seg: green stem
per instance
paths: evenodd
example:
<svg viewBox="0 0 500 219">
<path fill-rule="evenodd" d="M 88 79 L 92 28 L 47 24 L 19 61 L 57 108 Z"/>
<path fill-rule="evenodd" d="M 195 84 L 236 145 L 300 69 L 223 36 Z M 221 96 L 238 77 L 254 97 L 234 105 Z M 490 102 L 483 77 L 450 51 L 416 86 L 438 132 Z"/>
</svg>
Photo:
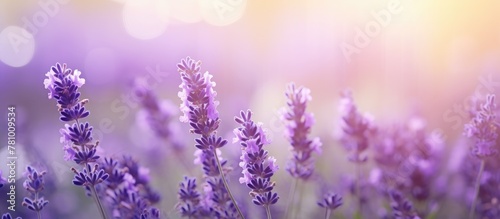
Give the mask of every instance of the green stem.
<svg viewBox="0 0 500 219">
<path fill-rule="evenodd" d="M 325 219 L 329 219 L 331 214 L 331 210 L 328 208 L 324 208 L 326 209 L 325 214 Z"/>
<path fill-rule="evenodd" d="M 41 219 L 41 215 L 40 211 L 37 211 L 37 218 L 40 219 Z M 38 201 L 38 192 L 36 192 L 35 195 L 35 201 Z"/>
<path fill-rule="evenodd" d="M 483 171 L 484 171 L 485 164 L 485 160 L 483 159 L 482 158 L 479 171 L 476 179 L 474 192 L 474 196 L 473 200 L 469 214 L 469 219 L 474 219 L 475 208 L 477 203 L 478 196 L 480 187 L 480 183 Z"/>
<path fill-rule="evenodd" d="M 362 198 L 360 181 L 361 179 L 361 167 L 359 162 L 358 161 L 355 165 L 356 177 L 355 184 L 356 188 L 356 193 L 358 204 L 358 212 L 361 217 L 362 213 Z"/>
<path fill-rule="evenodd" d="M 108 218 L 106 216 L 106 214 L 99 198 L 96 190 L 94 185 L 91 185 L 90 187 L 92 192 L 92 196 L 93 196 L 98 208 L 102 218 L 104 219 Z"/>
<path fill-rule="evenodd" d="M 267 217 L 267 219 L 272 219 L 272 218 L 269 205 L 267 205 L 265 206 Z"/>
<path fill-rule="evenodd" d="M 300 214 L 301 208 L 301 203 L 303 199 L 302 196 L 304 188 L 304 183 L 302 183 L 298 182 L 298 185 L 297 185 L 299 189 L 299 196 L 300 198 L 298 200 L 297 206 L 298 207 L 294 208 L 294 218 L 297 218 L 298 214 Z"/>
<path fill-rule="evenodd" d="M 223 171 L 219 158 L 217 154 L 216 149 L 213 150 L 214 153 L 219 171 L 220 174 L 225 187 L 233 203 L 233 204 L 237 210 L 239 215 L 242 219 L 244 219 L 244 217 L 231 192 L 228 185 L 224 174 Z"/>
<path fill-rule="evenodd" d="M 293 182 L 292 180 L 292 185 L 290 187 L 289 191 L 288 200 L 285 212 L 285 219 L 288 219 L 289 213 L 290 208 L 291 208 L 294 203 L 294 197 L 298 179 L 296 178 L 294 178 Z"/>
</svg>

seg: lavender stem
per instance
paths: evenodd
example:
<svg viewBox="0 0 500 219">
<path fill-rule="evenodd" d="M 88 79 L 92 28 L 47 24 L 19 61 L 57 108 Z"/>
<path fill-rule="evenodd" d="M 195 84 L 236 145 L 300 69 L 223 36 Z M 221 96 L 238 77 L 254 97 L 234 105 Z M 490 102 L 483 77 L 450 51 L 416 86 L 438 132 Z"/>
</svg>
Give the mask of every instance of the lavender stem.
<svg viewBox="0 0 500 219">
<path fill-rule="evenodd" d="M 285 219 L 288 219 L 290 207 L 294 204 L 294 200 L 295 192 L 297 185 L 298 178 L 294 178 L 293 182 L 292 180 L 292 186 L 291 184 L 288 197 L 288 201 L 285 212 Z"/>
<path fill-rule="evenodd" d="M 272 218 L 269 205 L 267 205 L 265 206 L 267 217 L 267 219 L 272 219 Z"/>
<path fill-rule="evenodd" d="M 485 160 L 481 158 L 481 162 L 479 171 L 476 179 L 474 192 L 474 196 L 473 200 L 469 214 L 469 219 L 474 219 L 474 214 L 478 196 L 480 187 L 480 183 L 483 171 L 484 171 L 485 164 Z"/>
<path fill-rule="evenodd" d="M 328 208 L 326 208 L 325 215 L 325 219 L 329 219 L 331 214 L 331 210 Z"/>
<path fill-rule="evenodd" d="M 242 213 L 233 196 L 231 190 L 230 190 L 225 177 L 219 158 L 217 154 L 216 149 L 213 150 L 214 153 L 219 171 L 220 174 L 226 190 L 228 193 L 235 207 L 238 212 L 239 216 L 243 219 L 245 218 Z"/>
<path fill-rule="evenodd" d="M 100 200 L 98 196 L 98 194 L 96 190 L 94 185 L 91 185 L 90 187 L 92 192 L 92 196 L 93 196 L 98 208 L 102 218 L 105 219 L 107 219 L 106 214 Z"/>
</svg>

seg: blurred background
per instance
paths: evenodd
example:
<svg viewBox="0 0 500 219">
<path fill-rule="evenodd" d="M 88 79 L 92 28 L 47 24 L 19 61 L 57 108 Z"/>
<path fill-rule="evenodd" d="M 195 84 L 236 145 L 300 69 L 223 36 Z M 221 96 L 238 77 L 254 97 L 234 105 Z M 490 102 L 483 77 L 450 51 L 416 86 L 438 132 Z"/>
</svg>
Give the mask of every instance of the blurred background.
<svg viewBox="0 0 500 219">
<path fill-rule="evenodd" d="M 240 110 L 252 109 L 256 120 L 263 122 L 273 141 L 269 149 L 277 158 L 281 168 L 276 177 L 278 191 L 286 201 L 288 187 L 285 166 L 289 154 L 278 112 L 285 104 L 284 90 L 289 81 L 310 88 L 313 99 L 307 110 L 314 113 L 317 121 L 311 134 L 323 140 L 324 152 L 318 159 L 318 171 L 334 185 L 340 180 L 338 176 L 353 170 L 335 136 L 339 119 L 337 108 L 340 91 L 350 89 L 361 111 L 370 113 L 379 125 L 403 122 L 413 116 L 421 116 L 426 122 L 428 130 L 444 138 L 447 152 L 453 152 L 468 118 L 469 100 L 500 90 L 500 1 L 485 1 L 375 0 L 371 1 L 323 0 L 300 1 L 296 0 L 257 1 L 239 0 L 47 0 L 25 1 L 0 0 L 0 108 L 6 118 L 7 106 L 16 106 L 18 121 L 18 149 L 21 154 L 17 168 L 20 177 L 26 164 L 37 164 L 50 170 L 47 178 L 53 178 L 54 192 L 47 197 L 52 203 L 47 207 L 57 215 L 75 215 L 70 218 L 87 218 L 95 208 L 90 198 L 84 198 L 84 192 L 70 183 L 72 175 L 69 169 L 73 163 L 63 161 L 59 131 L 63 124 L 59 119 L 54 100 L 48 100 L 43 81 L 51 66 L 59 62 L 81 71 L 87 83 L 80 89 L 83 97 L 91 100 L 87 106 L 92 115 L 87 119 L 100 133 L 94 134 L 108 155 L 132 154 L 136 160 L 151 170 L 152 183 L 162 194 L 161 210 L 169 218 L 179 218 L 175 209 L 177 184 L 186 173 L 179 170 L 167 149 L 158 154 L 155 148 L 165 148 L 169 145 L 155 140 L 153 135 L 141 128 L 136 119 L 140 107 L 133 98 L 132 84 L 136 78 L 147 78 L 160 99 L 169 101 L 177 107 L 180 80 L 176 65 L 186 55 L 203 62 L 202 70 L 213 73 L 222 123 L 219 133 L 232 140 L 233 118 Z M 248 189 L 237 183 L 240 173 L 238 144 L 230 144 L 221 151 L 234 168 L 231 185 L 240 191 L 242 199 L 249 202 Z M 186 146 L 185 158 L 191 163 L 194 137 L 188 133 L 188 124 L 178 124 L 181 140 Z M 314 185 L 308 185 L 302 203 L 309 203 L 310 207 L 303 207 L 304 215 L 314 215 L 318 208 L 314 203 L 317 197 Z M 6 156 L 6 119 L 0 121 L 2 129 L 0 155 L 3 164 Z M 200 168 L 193 167 L 194 175 L 200 175 Z M 4 202 L 0 202 L 0 212 L 5 212 Z M 8 167 L 2 164 L 0 168 L 5 173 Z M 58 202 L 68 206 L 60 209 Z M 18 209 L 24 214 L 19 200 Z M 278 205 L 284 208 L 285 200 Z"/>
</svg>

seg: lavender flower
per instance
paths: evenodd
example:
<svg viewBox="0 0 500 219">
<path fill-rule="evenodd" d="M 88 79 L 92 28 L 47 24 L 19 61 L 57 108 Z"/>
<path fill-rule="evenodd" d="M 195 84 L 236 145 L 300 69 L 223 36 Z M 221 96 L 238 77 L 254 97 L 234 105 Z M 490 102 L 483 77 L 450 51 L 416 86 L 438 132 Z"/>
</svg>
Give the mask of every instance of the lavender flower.
<svg viewBox="0 0 500 219">
<path fill-rule="evenodd" d="M 241 126 L 234 130 L 235 137 L 234 142 L 239 142 L 242 147 L 243 154 L 242 152 L 240 167 L 243 167 L 243 177 L 240 178 L 240 183 L 245 184 L 252 190 L 250 194 L 253 198 L 253 203 L 257 205 L 261 205 L 269 212 L 269 206 L 277 203 L 279 198 L 276 192 L 271 192 L 275 185 L 275 183 L 271 181 L 271 178 L 278 169 L 275 158 L 268 155 L 268 151 L 264 150 L 263 146 L 270 143 L 262 128 L 262 124 L 257 124 L 251 119 L 252 113 L 249 109 L 247 112 L 241 111 L 240 114 L 241 117 L 235 117 L 235 121 Z"/>
<path fill-rule="evenodd" d="M 331 192 L 325 194 L 322 200 L 317 203 L 320 207 L 325 208 L 332 210 L 333 210 L 339 207 L 343 204 L 342 197 L 339 195 L 335 193 L 331 193 Z"/>
<path fill-rule="evenodd" d="M 329 192 L 324 195 L 322 200 L 317 203 L 319 206 L 326 209 L 325 212 L 325 219 L 329 219 L 330 217 L 331 212 L 342 205 L 343 203 L 342 198 L 340 195 L 333 193 Z"/>
<path fill-rule="evenodd" d="M 311 132 L 311 128 L 314 123 L 314 117 L 312 113 L 306 113 L 307 102 L 311 100 L 310 90 L 304 87 L 300 87 L 296 88 L 295 84 L 291 83 L 287 87 L 286 95 L 287 99 L 287 108 L 283 110 L 282 119 L 284 122 L 286 127 L 285 131 L 285 135 L 292 147 L 293 158 L 287 164 L 286 169 L 293 177 L 305 180 L 311 176 L 314 170 L 314 160 L 312 157 L 312 152 L 321 153 L 322 144 L 318 138 L 310 139 L 306 136 Z"/>
<path fill-rule="evenodd" d="M 342 93 L 339 109 L 342 118 L 341 123 L 341 127 L 343 132 L 340 139 L 342 144 L 351 154 L 349 157 L 349 160 L 356 163 L 361 163 L 366 161 L 367 157 L 362 154 L 368 147 L 369 143 L 369 136 L 374 130 L 371 120 L 368 116 L 362 115 L 358 110 L 353 100 L 352 95 L 348 90 Z"/>
<path fill-rule="evenodd" d="M 153 191 L 149 184 L 149 179 L 148 170 L 142 167 L 134 160 L 128 156 L 124 156 L 120 161 L 112 158 L 105 158 L 103 163 L 101 164 L 102 170 L 110 176 L 102 185 L 106 188 L 100 192 L 100 195 L 107 198 L 106 200 L 115 218 L 135 218 L 139 219 L 148 218 L 157 218 L 160 212 L 155 208 L 151 206 L 159 201 L 160 197 L 157 193 Z"/>
<path fill-rule="evenodd" d="M 465 135 L 470 138 L 473 138 L 475 142 L 472 148 L 471 152 L 476 156 L 481 159 L 495 155 L 498 151 L 495 147 L 498 136 L 497 132 L 499 123 L 496 120 L 496 112 L 495 95 L 488 95 L 485 103 L 481 105 L 480 109 L 475 114 L 470 123 L 465 125 L 464 132 Z"/>
<path fill-rule="evenodd" d="M 393 214 L 395 218 L 396 219 L 420 219 L 420 217 L 416 214 L 414 209 L 412 203 L 403 197 L 398 191 L 394 190 L 389 193 L 391 200 L 391 206 L 393 210 Z"/>
<path fill-rule="evenodd" d="M 43 198 L 40 194 L 44 189 L 44 181 L 43 177 L 46 173 L 45 171 L 39 172 L 34 168 L 30 166 L 27 166 L 27 178 L 23 185 L 26 190 L 30 193 L 30 196 L 23 199 L 22 205 L 26 207 L 30 210 L 34 211 L 38 214 L 38 218 L 40 218 L 40 213 L 43 209 L 49 202 Z"/>
<path fill-rule="evenodd" d="M 200 217 L 200 193 L 196 189 L 197 185 L 196 184 L 196 179 L 194 178 L 184 177 L 184 181 L 179 184 L 178 198 L 180 201 L 177 207 L 180 211 L 182 217 L 195 218 Z"/>
<path fill-rule="evenodd" d="M 71 159 L 77 164 L 81 166 L 82 170 L 72 169 L 75 174 L 73 184 L 78 186 L 82 186 L 91 191 L 102 217 L 106 219 L 106 215 L 97 195 L 96 189 L 96 185 L 101 183 L 109 177 L 96 163 L 99 159 L 96 148 L 99 142 L 92 143 L 92 127 L 86 122 L 81 124 L 80 120 L 87 117 L 90 113 L 86 110 L 84 106 L 88 101 L 87 99 L 79 100 L 81 93 L 77 90 L 85 83 L 85 79 L 80 78 L 81 72 L 77 70 L 73 70 L 64 65 L 58 63 L 51 67 L 50 71 L 46 74 L 47 78 L 44 81 L 45 88 L 49 90 L 48 99 L 54 98 L 57 102 L 58 110 L 61 116 L 60 120 L 64 122 L 72 123 L 74 124 L 65 124 L 65 128 L 60 130 L 62 136 L 60 140 L 63 145 L 63 150 L 66 152 L 64 158 L 67 160 Z"/>
<path fill-rule="evenodd" d="M 13 219 L 13 217 L 9 214 L 11 213 L 6 213 L 4 214 L 3 214 L 1 219 Z M 14 218 L 17 219 L 23 219 L 20 217 L 16 217 L 18 218 Z"/>
<path fill-rule="evenodd" d="M 215 100 L 216 92 L 214 91 L 215 83 L 211 81 L 212 77 L 208 72 L 201 74 L 201 61 L 196 62 L 189 57 L 181 61 L 177 66 L 180 74 L 182 82 L 179 87 L 183 90 L 179 94 L 181 101 L 180 109 L 185 114 L 179 119 L 183 122 L 189 123 L 191 127 L 191 132 L 201 136 L 195 139 L 196 145 L 199 151 L 196 153 L 200 156 L 196 159 L 202 164 L 205 175 L 207 188 L 206 191 L 207 203 L 214 205 L 213 208 L 217 217 L 235 217 L 237 210 L 239 216 L 244 218 L 232 195 L 228 187 L 225 177 L 225 167 L 226 161 L 219 159 L 218 153 L 218 149 L 227 144 L 227 140 L 217 136 L 217 131 L 220 121 L 218 112 L 216 108 L 219 103 Z"/>
</svg>

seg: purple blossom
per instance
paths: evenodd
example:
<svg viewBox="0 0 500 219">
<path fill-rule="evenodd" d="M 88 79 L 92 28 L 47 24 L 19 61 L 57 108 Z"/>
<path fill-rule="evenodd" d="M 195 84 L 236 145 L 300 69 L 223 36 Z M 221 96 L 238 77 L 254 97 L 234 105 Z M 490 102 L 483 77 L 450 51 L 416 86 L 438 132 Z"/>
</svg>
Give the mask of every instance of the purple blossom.
<svg viewBox="0 0 500 219">
<path fill-rule="evenodd" d="M 325 208 L 332 210 L 333 210 L 341 206 L 343 203 L 342 197 L 339 195 L 338 194 L 329 192 L 329 193 L 324 194 L 323 199 L 317 203 L 320 207 Z"/>
<path fill-rule="evenodd" d="M 389 194 L 391 198 L 391 207 L 393 210 L 393 215 L 395 219 L 420 219 L 420 218 L 416 213 L 411 202 L 402 196 L 398 191 L 394 190 L 389 193 Z"/>
<path fill-rule="evenodd" d="M 251 119 L 252 113 L 249 109 L 247 112 L 241 111 L 240 114 L 241 117 L 235 117 L 235 121 L 241 126 L 233 130 L 236 137 L 233 142 L 239 142 L 242 147 L 242 152 L 240 165 L 243 169 L 243 177 L 240 178 L 240 183 L 245 184 L 252 190 L 250 194 L 253 198 L 253 203 L 257 205 L 261 205 L 265 207 L 277 203 L 279 198 L 276 192 L 271 192 L 275 185 L 275 183 L 271 181 L 271 178 L 278 169 L 275 158 L 268 155 L 268 151 L 264 150 L 263 146 L 270 143 L 265 134 L 260 123 L 257 124 Z"/>
<path fill-rule="evenodd" d="M 341 116 L 341 122 L 340 126 L 342 130 L 340 140 L 342 144 L 351 154 L 349 158 L 350 161 L 358 163 L 365 162 L 368 158 L 362 154 L 369 146 L 369 136 L 374 130 L 370 116 L 363 115 L 359 112 L 353 100 L 351 92 L 346 91 L 342 93 L 339 109 L 339 112 Z"/>
<path fill-rule="evenodd" d="M 1 169 L 0 171 L 0 188 L 2 188 L 7 181 L 5 178 L 3 178 Z"/>
<path fill-rule="evenodd" d="M 196 184 L 196 179 L 194 178 L 184 177 L 184 181 L 179 184 L 178 198 L 180 201 L 177 205 L 182 217 L 195 218 L 200 217 L 200 193 L 196 189 L 197 185 Z"/>
<path fill-rule="evenodd" d="M 464 135 L 475 140 L 474 144 L 471 151 L 473 155 L 477 156 L 479 158 L 484 158 L 489 157 L 495 155 L 499 151 L 495 148 L 498 137 L 498 133 L 497 132 L 499 123 L 496 120 L 496 110 L 495 95 L 487 95 L 485 103 L 481 105 L 478 111 L 473 113 L 473 118 L 469 123 L 465 125 L 464 131 Z"/>
<path fill-rule="evenodd" d="M 179 119 L 183 122 L 189 123 L 191 127 L 190 132 L 201 136 L 195 139 L 197 149 L 195 162 L 201 164 L 204 172 L 205 181 L 204 185 L 205 209 L 209 209 L 216 217 L 229 218 L 238 218 L 236 210 L 240 216 L 241 213 L 230 192 L 225 181 L 225 175 L 231 169 L 225 166 L 228 162 L 219 158 L 220 148 L 227 144 L 227 140 L 217 136 L 217 131 L 220 121 L 217 107 L 219 103 L 215 100 L 216 92 L 214 91 L 215 83 L 211 81 L 212 77 L 208 72 L 201 74 L 201 61 L 196 62 L 189 57 L 181 61 L 177 66 L 180 74 L 182 82 L 179 87 L 183 90 L 178 94 L 182 102 L 180 108 L 184 115 Z"/>
<path fill-rule="evenodd" d="M 311 131 L 311 128 L 314 123 L 314 117 L 312 113 L 306 113 L 307 102 L 311 100 L 310 90 L 304 87 L 297 87 L 292 83 L 287 86 L 287 90 L 285 94 L 287 98 L 287 108 L 283 109 L 282 120 L 285 124 L 285 135 L 292 147 L 293 158 L 287 164 L 286 169 L 294 178 L 308 179 L 312 174 L 314 170 L 314 160 L 312 156 L 312 152 L 321 153 L 322 144 L 318 138 L 311 139 L 307 138 Z"/>
<path fill-rule="evenodd" d="M 373 181 L 385 194 L 385 190 L 393 188 L 405 193 L 420 201 L 428 201 L 432 200 L 434 194 L 431 192 L 440 192 L 432 188 L 431 182 L 434 182 L 438 176 L 439 165 L 442 160 L 442 155 L 443 143 L 440 138 L 426 132 L 424 121 L 418 118 L 413 118 L 407 124 L 399 125 L 394 125 L 393 127 L 379 130 L 373 140 L 373 148 L 374 160 L 377 168 L 372 171 Z"/>
<path fill-rule="evenodd" d="M 144 123 L 145 127 L 156 135 L 159 139 L 166 140 L 170 141 L 175 151 L 178 152 L 182 151 L 184 149 L 184 145 L 180 143 L 180 142 L 176 136 L 177 124 L 173 122 L 173 118 L 178 112 L 178 108 L 169 101 L 160 102 L 153 91 L 145 86 L 141 86 L 140 82 L 136 82 L 135 91 L 136 95 L 139 97 L 142 108 L 137 115 L 138 119 L 142 124 Z"/>
<path fill-rule="evenodd" d="M 104 162 L 101 164 L 102 168 L 101 170 L 107 173 L 109 176 L 102 184 L 103 189 L 100 191 L 100 195 L 106 198 L 107 203 L 114 217 L 119 218 L 131 218 L 144 219 L 142 218 L 153 219 L 159 217 L 159 211 L 155 208 L 151 206 L 160 201 L 160 196 L 155 192 L 154 192 L 149 184 L 149 171 L 145 168 L 141 166 L 129 156 L 125 156 L 120 159 L 104 158 Z"/>
<path fill-rule="evenodd" d="M 24 198 L 22 204 L 24 206 L 30 210 L 37 212 L 38 215 L 49 202 L 42 197 L 40 193 L 44 190 L 45 183 L 43 178 L 46 173 L 45 171 L 39 172 L 34 168 L 30 166 L 27 166 L 27 178 L 23 184 L 24 188 L 30 193 L 30 196 Z"/>
</svg>

